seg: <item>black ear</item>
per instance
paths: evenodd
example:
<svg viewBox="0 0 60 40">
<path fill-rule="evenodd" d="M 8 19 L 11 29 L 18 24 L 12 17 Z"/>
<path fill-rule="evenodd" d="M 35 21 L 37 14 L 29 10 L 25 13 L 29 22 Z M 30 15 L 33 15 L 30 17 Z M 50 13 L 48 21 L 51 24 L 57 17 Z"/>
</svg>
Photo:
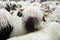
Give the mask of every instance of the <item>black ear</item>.
<svg viewBox="0 0 60 40">
<path fill-rule="evenodd" d="M 28 32 L 32 32 L 37 31 L 37 28 L 35 28 L 35 24 L 36 26 L 38 24 L 38 20 L 37 19 L 33 17 L 29 17 L 25 23 L 25 27 Z"/>
<path fill-rule="evenodd" d="M 8 6 L 4 8 L 9 12 L 10 10 L 10 6 L 7 4 L 6 5 Z"/>
<path fill-rule="evenodd" d="M 21 17 L 23 15 L 21 14 L 23 13 L 19 12 L 18 11 L 17 16 Z"/>
<path fill-rule="evenodd" d="M 4 40 L 8 39 L 13 29 L 13 27 L 11 27 L 11 26 L 8 22 L 8 25 L 4 28 L 2 27 L 0 31 L 0 40 Z"/>
</svg>

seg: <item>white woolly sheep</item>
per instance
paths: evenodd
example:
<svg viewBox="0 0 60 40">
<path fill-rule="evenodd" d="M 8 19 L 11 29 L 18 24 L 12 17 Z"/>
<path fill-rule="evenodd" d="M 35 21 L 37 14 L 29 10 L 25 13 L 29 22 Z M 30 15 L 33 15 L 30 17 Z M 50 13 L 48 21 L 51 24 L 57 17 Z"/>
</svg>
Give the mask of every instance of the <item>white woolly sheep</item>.
<svg viewBox="0 0 60 40">
<path fill-rule="evenodd" d="M 40 29 L 40 24 L 42 20 L 43 16 L 43 13 L 42 12 L 38 7 L 34 6 L 30 6 L 27 8 L 23 10 L 25 11 L 22 11 L 23 15 L 22 14 L 23 24 L 25 26 L 29 33 L 31 30 L 32 32 L 36 30 Z"/>
<path fill-rule="evenodd" d="M 24 34 L 26 34 L 25 27 L 22 26 L 23 22 L 22 24 L 22 17 L 20 16 L 22 16 L 21 12 L 16 11 L 18 10 L 13 10 L 12 13 L 14 14 L 11 15 L 10 22 L 12 25 L 14 29 L 13 30 L 10 36 L 10 37 L 23 35 Z"/>
<path fill-rule="evenodd" d="M 13 27 L 13 29 L 10 35 L 10 37 L 19 36 L 23 35 L 27 33 L 37 31 L 39 28 L 40 30 L 40 22 L 42 21 L 43 15 L 42 11 L 37 7 L 35 6 L 31 6 L 27 8 L 26 8 L 22 13 L 17 11 L 18 10 L 14 10 L 12 13 L 14 14 L 12 14 L 10 19 L 9 22 L 9 24 L 10 22 Z M 23 15 L 20 15 L 21 14 Z M 22 16 L 22 17 L 21 18 L 21 16 Z"/>
<path fill-rule="evenodd" d="M 9 36 L 13 28 L 12 27 L 9 22 L 9 18 L 10 18 L 9 12 L 8 12 L 4 9 L 0 9 L 0 38 L 1 40 L 5 40 L 5 39 L 9 38 Z"/>
<path fill-rule="evenodd" d="M 46 16 L 44 17 L 46 21 L 50 22 L 51 21 L 55 21 L 59 23 L 60 23 L 60 13 L 59 9 L 60 11 L 60 6 L 55 6 L 55 7 L 54 11 L 53 11 Z"/>
<path fill-rule="evenodd" d="M 25 27 L 22 26 L 22 17 L 21 19 L 22 13 L 20 16 L 20 12 L 16 11 L 13 11 L 14 14 L 12 15 L 8 14 L 10 13 L 4 9 L 0 9 L 0 38 L 1 40 L 5 40 L 10 37 L 24 35 L 22 34 L 26 34 Z"/>
<path fill-rule="evenodd" d="M 56 22 L 50 22 L 46 24 L 43 29 L 36 32 L 30 33 L 29 34 L 17 37 L 13 37 L 9 39 L 6 40 L 60 40 L 60 24 Z"/>
</svg>

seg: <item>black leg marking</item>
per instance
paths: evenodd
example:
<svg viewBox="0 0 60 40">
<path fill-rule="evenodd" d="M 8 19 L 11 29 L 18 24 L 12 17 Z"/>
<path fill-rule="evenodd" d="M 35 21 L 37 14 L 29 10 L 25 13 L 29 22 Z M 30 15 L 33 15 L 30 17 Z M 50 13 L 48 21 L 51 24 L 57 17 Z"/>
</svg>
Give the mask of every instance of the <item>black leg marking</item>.
<svg viewBox="0 0 60 40">
<path fill-rule="evenodd" d="M 38 25 L 38 20 L 36 18 L 30 17 L 29 17 L 26 22 L 25 27 L 28 32 L 32 32 L 36 31 L 35 26 L 37 23 Z"/>
<path fill-rule="evenodd" d="M 4 40 L 8 39 L 13 29 L 14 28 L 10 26 L 12 25 L 8 24 L 5 28 L 2 27 L 0 31 L 0 40 Z"/>
</svg>

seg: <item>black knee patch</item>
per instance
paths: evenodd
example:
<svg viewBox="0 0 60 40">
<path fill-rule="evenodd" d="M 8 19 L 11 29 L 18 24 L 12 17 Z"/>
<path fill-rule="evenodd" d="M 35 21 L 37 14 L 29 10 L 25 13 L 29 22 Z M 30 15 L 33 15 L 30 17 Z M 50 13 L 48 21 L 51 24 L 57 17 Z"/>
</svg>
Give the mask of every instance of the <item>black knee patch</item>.
<svg viewBox="0 0 60 40">
<path fill-rule="evenodd" d="M 4 28 L 2 27 L 0 31 L 0 40 L 4 40 L 8 39 L 13 29 L 13 27 L 11 27 L 11 26 L 8 22 L 8 25 Z"/>
</svg>

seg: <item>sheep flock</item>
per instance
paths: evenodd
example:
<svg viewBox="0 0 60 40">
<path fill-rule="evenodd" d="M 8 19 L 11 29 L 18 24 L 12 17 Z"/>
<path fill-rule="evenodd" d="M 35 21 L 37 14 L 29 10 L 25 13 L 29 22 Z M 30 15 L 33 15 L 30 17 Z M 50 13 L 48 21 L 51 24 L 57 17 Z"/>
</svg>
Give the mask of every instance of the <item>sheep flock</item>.
<svg viewBox="0 0 60 40">
<path fill-rule="evenodd" d="M 42 2 L 39 0 L 34 0 L 30 1 L 32 0 L 21 1 L 15 2 L 17 1 L 12 1 L 6 0 L 8 1 L 0 1 L 0 40 L 60 40 L 60 1 L 46 1 Z"/>
</svg>

